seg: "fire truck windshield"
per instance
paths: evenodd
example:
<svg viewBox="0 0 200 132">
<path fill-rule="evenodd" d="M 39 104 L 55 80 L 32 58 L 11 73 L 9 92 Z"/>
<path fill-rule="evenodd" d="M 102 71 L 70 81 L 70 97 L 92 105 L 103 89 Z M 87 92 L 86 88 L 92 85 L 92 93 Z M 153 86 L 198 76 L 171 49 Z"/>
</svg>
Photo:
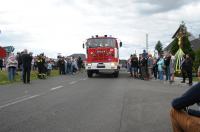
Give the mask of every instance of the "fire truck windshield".
<svg viewBox="0 0 200 132">
<path fill-rule="evenodd" d="M 103 47 L 114 47 L 112 48 L 116 47 L 116 40 L 111 38 L 104 38 L 106 39 L 102 38 L 91 38 L 93 39 L 88 39 L 86 43 L 87 48 Z"/>
</svg>

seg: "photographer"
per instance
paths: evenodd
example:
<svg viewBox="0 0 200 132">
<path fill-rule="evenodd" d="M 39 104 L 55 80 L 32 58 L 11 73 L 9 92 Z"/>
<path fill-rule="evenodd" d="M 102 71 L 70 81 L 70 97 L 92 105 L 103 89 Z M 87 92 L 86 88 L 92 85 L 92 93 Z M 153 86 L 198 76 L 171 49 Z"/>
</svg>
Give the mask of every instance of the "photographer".
<svg viewBox="0 0 200 132">
<path fill-rule="evenodd" d="M 188 107 L 196 103 L 199 104 L 200 100 L 200 82 L 193 86 L 180 97 L 177 98 L 172 101 L 172 106 L 173 108 L 171 110 L 171 119 L 173 130 L 175 132 L 182 132 L 180 131 L 189 132 L 200 132 L 200 111 L 191 109 L 188 109 Z"/>
</svg>

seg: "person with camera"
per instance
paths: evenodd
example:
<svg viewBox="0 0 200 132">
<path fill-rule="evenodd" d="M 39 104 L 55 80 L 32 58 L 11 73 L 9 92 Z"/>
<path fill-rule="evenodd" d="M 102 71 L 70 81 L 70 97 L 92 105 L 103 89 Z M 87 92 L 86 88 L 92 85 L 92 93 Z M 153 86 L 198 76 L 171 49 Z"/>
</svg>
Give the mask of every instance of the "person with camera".
<svg viewBox="0 0 200 132">
<path fill-rule="evenodd" d="M 200 132 L 200 112 L 199 110 L 189 109 L 188 107 L 192 105 L 197 104 L 199 105 L 200 101 L 200 82 L 199 82 L 195 85 L 194 85 L 181 96 L 177 98 L 172 101 L 172 108 L 170 112 L 171 120 L 172 124 L 173 132 Z"/>
</svg>

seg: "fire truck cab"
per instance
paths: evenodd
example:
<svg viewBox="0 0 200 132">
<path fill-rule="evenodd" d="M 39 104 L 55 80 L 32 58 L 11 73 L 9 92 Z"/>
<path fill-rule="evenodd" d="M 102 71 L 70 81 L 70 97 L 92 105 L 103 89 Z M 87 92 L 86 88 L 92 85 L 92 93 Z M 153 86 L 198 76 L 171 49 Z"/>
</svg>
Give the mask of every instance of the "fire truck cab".
<svg viewBox="0 0 200 132">
<path fill-rule="evenodd" d="M 119 63 L 119 47 L 123 46 L 122 45 L 122 41 L 118 43 L 117 38 L 111 37 L 107 37 L 107 35 L 101 36 L 96 35 L 95 37 L 90 37 L 92 38 L 87 39 L 85 44 L 83 44 L 83 48 L 86 48 L 86 59 L 85 68 L 87 72 L 87 74 L 89 78 L 93 76 L 93 73 L 97 73 L 95 74 L 102 73 L 108 73 L 113 74 L 114 77 L 118 77 L 119 73 L 119 68 L 120 70 Z"/>
</svg>

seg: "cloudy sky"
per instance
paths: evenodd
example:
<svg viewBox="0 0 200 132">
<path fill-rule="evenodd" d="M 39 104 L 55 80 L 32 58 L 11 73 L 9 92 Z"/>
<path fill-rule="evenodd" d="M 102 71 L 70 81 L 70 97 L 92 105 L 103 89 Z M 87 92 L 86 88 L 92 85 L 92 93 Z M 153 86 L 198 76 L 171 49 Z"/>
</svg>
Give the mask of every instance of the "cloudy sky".
<svg viewBox="0 0 200 132">
<path fill-rule="evenodd" d="M 93 35 L 111 35 L 118 38 L 123 42 L 123 46 L 120 50 L 120 54 L 121 58 L 126 58 L 135 51 L 140 52 L 145 48 L 146 36 L 147 32 L 149 35 L 149 48 L 153 51 L 155 44 L 159 39 L 163 44 L 165 46 L 171 42 L 171 38 L 173 34 L 178 27 L 182 20 L 185 21 L 188 31 L 197 37 L 200 32 L 200 0 L 0 0 L 0 28 L 1 32 L 0 37 L 0 45 L 3 46 L 13 45 L 17 51 L 23 50 L 24 48 L 28 49 L 36 54 L 43 52 L 49 56 L 56 57 L 58 53 L 62 53 L 62 55 L 69 55 L 73 53 L 83 53 L 82 44 L 85 40 Z"/>
</svg>

